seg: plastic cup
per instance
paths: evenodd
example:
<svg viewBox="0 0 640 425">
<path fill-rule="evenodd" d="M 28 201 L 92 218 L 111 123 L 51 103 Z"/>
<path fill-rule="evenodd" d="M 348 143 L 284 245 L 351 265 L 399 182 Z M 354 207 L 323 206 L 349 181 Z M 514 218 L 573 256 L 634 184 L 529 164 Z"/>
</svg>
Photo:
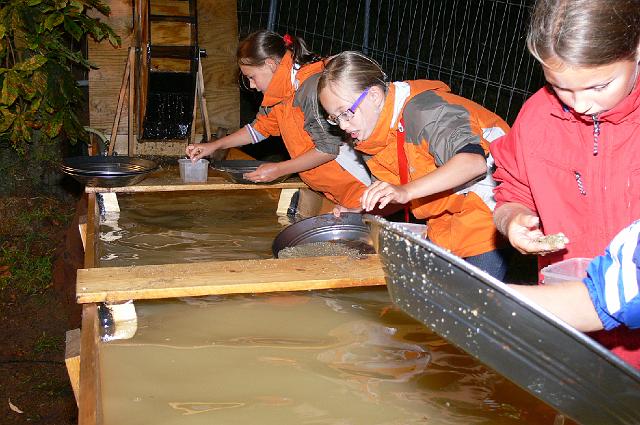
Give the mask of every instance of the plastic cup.
<svg viewBox="0 0 640 425">
<path fill-rule="evenodd" d="M 592 259 L 590 258 L 571 258 L 573 259 L 564 260 L 554 264 L 545 267 L 541 270 L 544 284 L 559 284 L 571 281 L 580 281 L 587 276 L 587 268 Z"/>
<path fill-rule="evenodd" d="M 209 161 L 205 159 L 200 159 L 194 162 L 191 161 L 191 159 L 183 159 L 178 160 L 181 178 L 184 183 L 198 183 L 207 182 Z"/>
</svg>

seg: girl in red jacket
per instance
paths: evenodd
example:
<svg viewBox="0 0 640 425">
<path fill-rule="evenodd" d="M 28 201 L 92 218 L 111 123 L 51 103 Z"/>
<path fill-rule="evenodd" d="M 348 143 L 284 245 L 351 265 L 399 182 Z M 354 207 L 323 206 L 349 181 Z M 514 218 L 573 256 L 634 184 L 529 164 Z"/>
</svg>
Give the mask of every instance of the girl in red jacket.
<svg viewBox="0 0 640 425">
<path fill-rule="evenodd" d="M 313 189 L 322 192 L 334 203 L 350 209 L 359 205 L 359 198 L 371 181 L 368 172 L 351 147 L 343 143 L 340 134 L 329 132 L 329 127 L 321 114 L 317 98 L 317 82 L 324 65 L 318 56 L 310 52 L 302 39 L 287 35 L 283 37 L 270 31 L 263 30 L 251 34 L 239 44 L 237 58 L 240 70 L 252 88 L 265 94 L 255 121 L 226 137 L 209 143 L 193 144 L 186 147 L 186 153 L 193 161 L 212 154 L 217 150 L 259 142 L 272 135 L 281 135 L 291 160 L 261 165 L 255 172 L 246 174 L 245 178 L 258 182 L 268 182 L 287 174 L 298 173 L 303 181 Z"/>
<path fill-rule="evenodd" d="M 548 85 L 532 96 L 524 105 L 509 134 L 490 145 L 497 167 L 494 177 L 499 184 L 495 191 L 496 206 L 494 217 L 497 227 L 521 253 L 540 254 L 539 267 L 572 257 L 594 257 L 604 250 L 610 240 L 622 229 L 640 217 L 640 64 L 640 0 L 539 0 L 535 7 L 527 40 L 529 50 L 541 62 Z M 636 366 L 640 366 L 640 355 L 624 353 L 623 344 L 632 351 L 640 349 L 640 339 L 618 339 L 608 335 L 609 341 L 599 340 Z M 543 235 L 564 234 L 550 243 Z"/>
</svg>

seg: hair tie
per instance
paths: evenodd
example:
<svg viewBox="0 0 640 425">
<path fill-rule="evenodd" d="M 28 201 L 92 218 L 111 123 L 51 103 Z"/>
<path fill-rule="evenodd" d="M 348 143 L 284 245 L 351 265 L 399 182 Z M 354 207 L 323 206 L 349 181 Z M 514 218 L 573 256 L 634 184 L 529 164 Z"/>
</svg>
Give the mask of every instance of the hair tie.
<svg viewBox="0 0 640 425">
<path fill-rule="evenodd" d="M 285 47 L 289 48 L 293 46 L 294 41 L 292 36 L 288 34 L 285 34 L 283 37 L 283 42 L 284 40 Z"/>
</svg>

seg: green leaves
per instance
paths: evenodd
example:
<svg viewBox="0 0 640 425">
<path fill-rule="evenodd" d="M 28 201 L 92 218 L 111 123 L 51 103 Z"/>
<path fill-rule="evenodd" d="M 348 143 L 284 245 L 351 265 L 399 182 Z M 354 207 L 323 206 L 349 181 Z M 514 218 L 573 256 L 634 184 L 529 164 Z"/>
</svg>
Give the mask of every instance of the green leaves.
<svg viewBox="0 0 640 425">
<path fill-rule="evenodd" d="M 64 28 L 76 41 L 80 41 L 83 35 L 83 31 L 81 27 L 75 22 L 70 18 L 66 15 L 64 18 Z"/>
<path fill-rule="evenodd" d="M 0 101 L 3 105 L 10 106 L 14 103 L 17 98 L 19 94 L 20 79 L 18 74 L 14 72 L 10 72 L 5 74 L 0 97 Z"/>
<path fill-rule="evenodd" d="M 43 56 L 33 56 L 28 59 L 27 60 L 17 64 L 12 69 L 19 71 L 24 71 L 29 72 L 34 71 L 39 68 L 47 62 L 47 58 Z"/>
<path fill-rule="evenodd" d="M 88 35 L 97 41 L 108 40 L 113 46 L 120 46 L 121 40 L 109 26 L 96 17 L 99 13 L 108 14 L 109 8 L 103 0 L 0 0 L 0 139 L 10 140 L 17 152 L 26 153 L 35 134 L 44 142 L 67 140 L 73 143 L 83 131 L 75 112 L 83 94 L 77 86 L 72 69 L 88 69 L 92 66 L 75 45 Z"/>
<path fill-rule="evenodd" d="M 44 28 L 47 30 L 51 30 L 55 27 L 62 23 L 64 20 L 64 15 L 61 13 L 54 13 L 48 16 L 47 16 L 44 22 Z"/>
</svg>

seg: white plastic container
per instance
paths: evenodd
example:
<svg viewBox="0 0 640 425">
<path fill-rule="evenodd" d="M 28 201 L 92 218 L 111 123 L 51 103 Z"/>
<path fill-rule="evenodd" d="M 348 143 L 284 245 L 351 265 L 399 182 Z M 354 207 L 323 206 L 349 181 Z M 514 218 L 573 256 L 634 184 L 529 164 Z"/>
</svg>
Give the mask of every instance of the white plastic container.
<svg viewBox="0 0 640 425">
<path fill-rule="evenodd" d="M 571 258 L 573 259 L 564 260 L 554 264 L 544 267 L 541 271 L 543 278 L 543 283 L 548 284 L 557 284 L 572 281 L 580 281 L 587 276 L 587 268 L 592 259 L 590 258 Z"/>
<path fill-rule="evenodd" d="M 192 162 L 191 159 L 187 159 L 183 158 L 178 160 L 180 171 L 180 175 L 184 183 L 191 183 L 206 182 L 208 175 L 209 161 L 205 159 L 199 159 L 198 161 Z"/>
</svg>

